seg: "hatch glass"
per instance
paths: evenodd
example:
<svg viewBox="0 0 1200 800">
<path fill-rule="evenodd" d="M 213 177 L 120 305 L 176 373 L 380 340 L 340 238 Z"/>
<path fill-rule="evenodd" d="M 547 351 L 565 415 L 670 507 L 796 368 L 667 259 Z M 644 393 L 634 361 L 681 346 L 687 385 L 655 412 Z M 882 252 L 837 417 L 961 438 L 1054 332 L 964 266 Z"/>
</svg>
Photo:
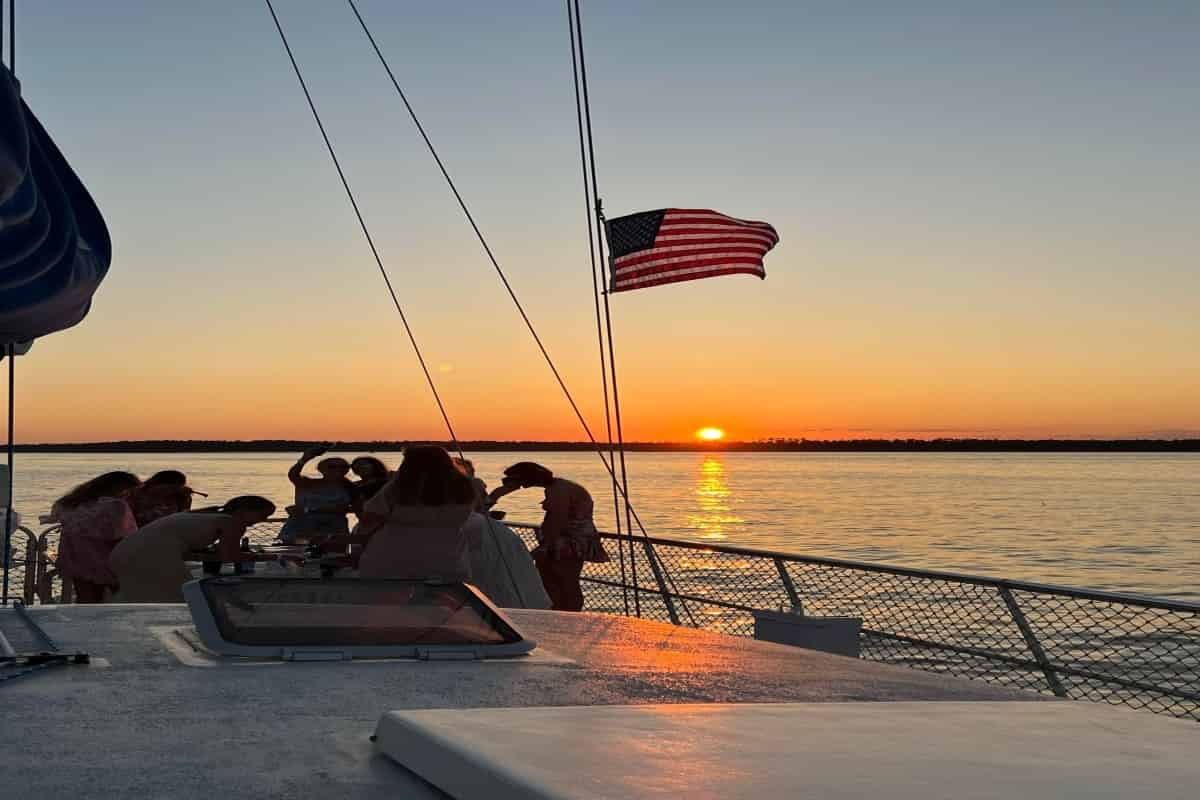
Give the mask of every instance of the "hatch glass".
<svg viewBox="0 0 1200 800">
<path fill-rule="evenodd" d="M 195 581 L 184 588 L 201 636 L 210 621 L 221 642 L 241 648 L 298 648 L 329 647 L 353 650 L 402 647 L 475 646 L 510 651 L 512 646 L 527 642 L 511 623 L 477 590 L 468 584 L 390 579 L 242 578 L 218 577 Z"/>
</svg>

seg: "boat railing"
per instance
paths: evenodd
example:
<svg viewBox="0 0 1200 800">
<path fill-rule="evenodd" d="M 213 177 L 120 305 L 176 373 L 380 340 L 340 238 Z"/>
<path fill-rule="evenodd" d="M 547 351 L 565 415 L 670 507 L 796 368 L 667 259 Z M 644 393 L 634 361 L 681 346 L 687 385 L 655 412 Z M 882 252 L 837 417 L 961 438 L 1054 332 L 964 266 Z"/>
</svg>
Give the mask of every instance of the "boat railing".
<svg viewBox="0 0 1200 800">
<path fill-rule="evenodd" d="M 743 636 L 753 636 L 755 610 L 797 610 L 810 617 L 854 617 L 862 620 L 859 644 L 863 658 L 1072 699 L 1105 702 L 1200 721 L 1200 604 L 1167 599 L 730 546 L 602 533 L 611 561 L 586 564 L 583 577 L 587 610 L 634 616 Z M 56 572 L 57 527 L 35 534 L 24 527 L 15 534 L 10 596 L 31 603 L 68 601 Z M 283 520 L 271 520 L 248 531 L 256 545 L 274 541 Z M 538 530 L 535 525 L 507 522 L 532 547 Z"/>
</svg>

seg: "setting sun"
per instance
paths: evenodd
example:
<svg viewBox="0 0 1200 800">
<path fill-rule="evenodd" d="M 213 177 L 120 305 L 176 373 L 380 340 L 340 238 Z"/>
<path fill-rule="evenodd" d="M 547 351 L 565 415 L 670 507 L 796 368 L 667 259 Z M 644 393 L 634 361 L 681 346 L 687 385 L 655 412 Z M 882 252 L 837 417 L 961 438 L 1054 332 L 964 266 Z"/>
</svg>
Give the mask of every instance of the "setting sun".
<svg viewBox="0 0 1200 800">
<path fill-rule="evenodd" d="M 706 441 L 717 441 L 724 438 L 725 433 L 722 429 L 714 427 L 706 427 L 696 431 L 696 438 Z"/>
</svg>

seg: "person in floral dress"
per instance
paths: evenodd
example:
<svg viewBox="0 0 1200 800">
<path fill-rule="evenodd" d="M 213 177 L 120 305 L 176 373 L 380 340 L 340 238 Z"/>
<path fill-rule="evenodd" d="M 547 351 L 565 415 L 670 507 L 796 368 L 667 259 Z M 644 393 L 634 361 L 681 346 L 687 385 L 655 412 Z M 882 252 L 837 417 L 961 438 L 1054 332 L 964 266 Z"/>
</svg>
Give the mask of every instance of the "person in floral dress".
<svg viewBox="0 0 1200 800">
<path fill-rule="evenodd" d="M 109 557 L 117 544 L 138 528 L 128 500 L 133 491 L 141 485 L 137 476 L 127 472 L 109 472 L 92 479 L 74 488 L 53 504 L 50 519 L 60 525 L 60 538 L 57 559 L 58 570 L 64 581 L 72 581 L 77 603 L 103 603 L 107 592 L 115 591 L 118 581 L 109 564 Z"/>
</svg>

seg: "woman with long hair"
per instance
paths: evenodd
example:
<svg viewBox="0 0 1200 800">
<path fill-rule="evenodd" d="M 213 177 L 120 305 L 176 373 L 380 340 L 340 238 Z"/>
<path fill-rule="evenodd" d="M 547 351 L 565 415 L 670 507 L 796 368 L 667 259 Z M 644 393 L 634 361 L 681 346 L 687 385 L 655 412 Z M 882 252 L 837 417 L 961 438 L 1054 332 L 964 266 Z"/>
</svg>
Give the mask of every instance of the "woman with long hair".
<svg viewBox="0 0 1200 800">
<path fill-rule="evenodd" d="M 77 603 L 101 603 L 105 601 L 105 593 L 115 590 L 118 580 L 109 566 L 109 557 L 119 542 L 135 531 L 137 526 L 128 501 L 131 494 L 141 483 L 135 474 L 117 471 L 103 474 L 77 486 L 54 503 L 48 520 L 61 524 L 57 565 L 63 580 L 71 582 Z"/>
<path fill-rule="evenodd" d="M 584 603 L 580 579 L 584 562 L 606 562 L 610 560 L 604 549 L 593 520 L 593 500 L 585 488 L 574 482 L 555 476 L 548 468 L 533 462 L 519 462 L 506 469 L 500 486 L 490 494 L 489 499 L 493 504 L 501 497 L 520 489 L 537 487 L 545 490 L 543 506 L 545 515 L 538 533 L 539 546 L 533 551 L 534 560 L 555 610 L 581 611 Z"/>
<path fill-rule="evenodd" d="M 274 560 L 273 556 L 241 552 L 239 546 L 246 529 L 269 518 L 275 512 L 275 505 L 264 497 L 250 495 L 237 497 L 214 509 L 182 512 L 159 518 L 124 539 L 113 551 L 110 563 L 121 585 L 114 601 L 132 603 L 183 603 L 182 585 L 193 578 L 187 562 L 198 560 L 200 552 L 216 542 L 220 560 L 227 562 Z"/>
<path fill-rule="evenodd" d="M 370 536 L 359 562 L 360 577 L 439 578 L 450 581 L 470 579 L 467 541 L 463 528 L 474 505 L 475 493 L 471 482 L 454 464 L 445 449 L 434 446 L 417 446 L 406 449 L 403 461 L 392 479 L 364 505 L 358 532 Z"/>
</svg>

